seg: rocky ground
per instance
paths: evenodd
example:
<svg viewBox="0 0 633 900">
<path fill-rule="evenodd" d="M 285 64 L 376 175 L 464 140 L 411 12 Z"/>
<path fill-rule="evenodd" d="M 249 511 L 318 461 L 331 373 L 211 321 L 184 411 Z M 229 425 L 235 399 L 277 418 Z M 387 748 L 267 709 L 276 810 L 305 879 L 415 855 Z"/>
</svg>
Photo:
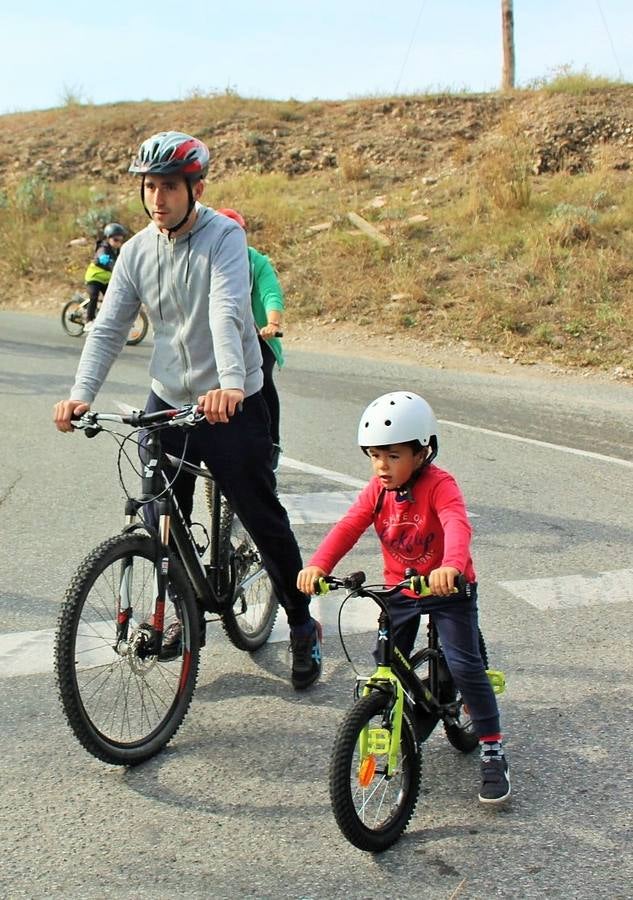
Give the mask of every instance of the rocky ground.
<svg viewBox="0 0 633 900">
<path fill-rule="evenodd" d="M 495 94 L 302 103 L 243 101 L 233 97 L 199 98 L 170 103 L 129 103 L 97 107 L 80 105 L 54 110 L 0 116 L 0 184 L 7 183 L 29 171 L 41 171 L 57 181 L 80 175 L 116 180 L 124 174 L 141 139 L 150 133 L 177 125 L 209 142 L 214 157 L 210 177 L 215 180 L 242 171 L 266 172 L 275 171 L 298 175 L 341 165 L 346 154 L 353 154 L 370 167 L 379 167 L 399 178 L 419 176 L 422 170 L 436 171 L 458 154 L 462 162 L 483 132 L 492 131 L 510 111 L 535 143 L 534 172 L 579 171 L 587 165 L 595 146 L 608 141 L 616 150 L 615 164 L 628 169 L 633 163 L 633 88 L 623 87 L 577 95 L 521 92 L 509 97 Z"/>
</svg>

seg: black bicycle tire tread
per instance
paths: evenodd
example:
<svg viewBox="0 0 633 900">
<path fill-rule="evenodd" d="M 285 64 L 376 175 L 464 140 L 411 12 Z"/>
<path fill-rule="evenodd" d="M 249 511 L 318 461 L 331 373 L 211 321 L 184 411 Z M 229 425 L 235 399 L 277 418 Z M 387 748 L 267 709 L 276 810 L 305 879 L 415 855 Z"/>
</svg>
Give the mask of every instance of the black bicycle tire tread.
<svg viewBox="0 0 633 900">
<path fill-rule="evenodd" d="M 231 606 L 224 609 L 221 614 L 221 621 L 224 632 L 235 647 L 246 652 L 254 652 L 262 647 L 267 641 L 273 629 L 278 612 L 278 600 L 273 607 L 271 613 L 255 636 L 246 635 L 240 626 L 239 622 Z M 231 553 L 231 539 L 233 524 L 236 516 L 227 499 L 222 494 L 220 507 L 219 544 L 219 550 L 220 558 L 226 560 Z M 215 481 L 207 479 L 205 483 L 205 495 L 209 516 L 212 517 L 214 505 L 214 492 L 219 490 Z"/>
<path fill-rule="evenodd" d="M 72 628 L 76 612 L 81 600 L 81 592 L 90 571 L 104 556 L 124 543 L 147 542 L 148 549 L 152 540 L 148 535 L 120 533 L 105 540 L 91 551 L 80 564 L 72 577 L 65 594 L 57 621 L 54 648 L 54 667 L 59 698 L 69 726 L 84 749 L 103 762 L 120 765 L 137 765 L 156 755 L 176 734 L 184 721 L 191 704 L 197 681 L 199 666 L 199 638 L 197 634 L 197 616 L 194 599 L 179 561 L 175 558 L 170 559 L 170 567 L 175 568 L 174 582 L 181 580 L 189 599 L 182 598 L 183 605 L 189 604 L 192 630 L 191 660 L 184 699 L 180 706 L 176 723 L 170 723 L 168 737 L 156 736 L 145 750 L 140 747 L 130 751 L 118 749 L 106 750 L 103 743 L 92 735 L 75 695 L 70 657 L 74 634 Z"/>
<path fill-rule="evenodd" d="M 348 711 L 337 732 L 330 757 L 329 776 L 330 799 L 335 819 L 341 832 L 350 843 L 362 850 L 377 852 L 382 852 L 396 842 L 408 826 L 415 811 L 419 797 L 421 778 L 421 756 L 414 729 L 405 712 L 403 716 L 401 741 L 406 739 L 411 743 L 412 759 L 411 779 L 402 810 L 388 826 L 377 831 L 367 828 L 358 818 L 350 792 L 350 778 L 349 763 L 353 756 L 358 734 L 364 723 L 377 714 L 390 702 L 390 697 L 378 692 L 372 692 L 368 696 L 360 698 Z"/>
</svg>

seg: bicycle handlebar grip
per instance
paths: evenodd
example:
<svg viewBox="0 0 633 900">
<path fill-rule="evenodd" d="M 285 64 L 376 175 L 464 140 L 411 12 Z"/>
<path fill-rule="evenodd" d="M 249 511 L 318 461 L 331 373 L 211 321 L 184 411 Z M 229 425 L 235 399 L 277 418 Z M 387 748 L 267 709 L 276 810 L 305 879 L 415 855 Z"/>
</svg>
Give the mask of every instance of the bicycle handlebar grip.
<svg viewBox="0 0 633 900">
<path fill-rule="evenodd" d="M 415 575 L 410 578 L 409 585 L 411 591 L 417 595 L 422 597 L 432 595 L 424 576 Z"/>
<path fill-rule="evenodd" d="M 326 579 L 322 577 L 314 580 L 313 586 L 315 590 L 315 594 L 318 595 L 324 594 L 330 592 L 330 586 Z"/>
<path fill-rule="evenodd" d="M 409 587 L 411 591 L 421 597 L 431 596 L 432 592 L 428 586 L 427 579 L 423 576 L 415 575 L 410 578 Z M 463 574 L 459 574 L 455 581 L 455 586 L 452 593 L 459 594 L 464 597 L 469 596 L 467 580 Z"/>
</svg>

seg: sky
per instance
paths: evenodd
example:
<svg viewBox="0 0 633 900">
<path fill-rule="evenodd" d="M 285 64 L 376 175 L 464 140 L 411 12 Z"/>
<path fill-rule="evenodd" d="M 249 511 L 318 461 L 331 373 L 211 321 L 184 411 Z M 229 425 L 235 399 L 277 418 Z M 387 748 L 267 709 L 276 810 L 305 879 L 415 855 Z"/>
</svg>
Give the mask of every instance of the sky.
<svg viewBox="0 0 633 900">
<path fill-rule="evenodd" d="M 338 99 L 449 90 L 479 92 L 495 91 L 500 85 L 502 60 L 501 27 L 501 0 L 248 0 L 187 0 L 179 3 L 154 0 L 148 4 L 87 2 L 83 0 L 5 0 L 0 18 L 0 114 L 61 106 L 71 98 L 87 103 L 183 99 L 195 93 L 234 91 L 244 97 L 286 100 Z M 514 0 L 516 86 L 526 86 L 535 79 L 549 77 L 563 66 L 633 83 L 633 0 Z"/>
</svg>

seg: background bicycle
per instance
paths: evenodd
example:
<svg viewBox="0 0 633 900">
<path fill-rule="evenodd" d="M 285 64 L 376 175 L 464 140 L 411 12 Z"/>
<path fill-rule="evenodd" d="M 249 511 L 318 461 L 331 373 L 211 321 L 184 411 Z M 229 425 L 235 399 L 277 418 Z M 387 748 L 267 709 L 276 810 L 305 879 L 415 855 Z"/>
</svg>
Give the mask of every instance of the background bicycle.
<svg viewBox="0 0 633 900">
<path fill-rule="evenodd" d="M 421 784 L 421 747 L 441 720 L 450 744 L 462 753 L 471 753 L 479 744 L 467 708 L 451 677 L 431 614 L 428 619 L 426 644 L 407 660 L 393 643 L 388 603 L 390 598 L 405 587 L 422 597 L 432 595 L 425 580 L 414 574 L 394 587 L 364 584 L 365 574 L 361 572 L 342 578 L 328 576 L 319 580 L 320 592 L 341 588 L 350 591 L 339 609 L 339 633 L 345 654 L 350 663 L 341 628 L 341 611 L 351 597 L 370 597 L 380 608 L 376 657 L 378 667 L 370 677 L 357 673 L 356 702 L 340 723 L 331 754 L 329 776 L 330 798 L 335 818 L 343 835 L 361 850 L 383 851 L 393 844 L 406 828 L 415 810 Z M 496 693 L 501 693 L 506 685 L 503 672 L 487 670 Z M 461 578 L 458 592 L 447 601 L 453 603 L 468 598 L 469 585 Z M 484 639 L 479 631 L 480 652 L 487 668 L 488 661 Z"/>
<path fill-rule="evenodd" d="M 89 296 L 77 291 L 70 300 L 64 305 L 61 315 L 62 328 L 70 337 L 79 337 L 84 334 L 86 322 L 86 312 L 89 302 Z M 127 345 L 136 345 L 143 341 L 148 332 L 149 322 L 145 310 L 141 307 L 126 341 Z M 100 306 L 103 299 L 99 299 Z"/>
<path fill-rule="evenodd" d="M 96 757 L 110 763 L 135 765 L 158 753 L 178 730 L 188 710 L 197 680 L 200 647 L 205 643 L 206 612 L 219 617 L 230 640 L 241 649 L 254 651 L 268 641 L 279 606 L 256 547 L 233 513 L 208 471 L 164 455 L 161 446 L 161 429 L 171 427 L 194 428 L 203 417 L 192 405 L 179 409 L 153 413 L 105 414 L 87 412 L 76 425 L 90 438 L 117 424 L 131 425 L 135 431 L 125 436 L 109 430 L 119 445 L 119 478 L 123 455 L 135 463 L 141 427 L 146 453 L 141 498 L 128 497 L 125 506 L 125 530 L 101 543 L 80 564 L 66 592 L 58 619 L 55 643 L 55 666 L 58 690 L 67 721 L 81 744 Z M 186 523 L 172 494 L 173 467 L 184 468 L 208 481 L 209 523 Z M 158 528 L 153 528 L 137 517 L 140 510 L 150 502 L 157 504 Z"/>
</svg>

